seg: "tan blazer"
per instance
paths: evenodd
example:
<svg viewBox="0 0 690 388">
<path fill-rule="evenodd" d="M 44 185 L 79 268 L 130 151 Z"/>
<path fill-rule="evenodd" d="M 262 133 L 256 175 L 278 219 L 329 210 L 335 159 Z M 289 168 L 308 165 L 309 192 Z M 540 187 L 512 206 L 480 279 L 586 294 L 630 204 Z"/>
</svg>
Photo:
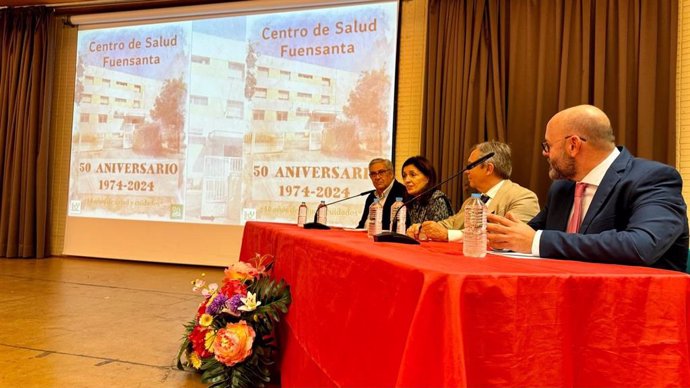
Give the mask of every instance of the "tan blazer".
<svg viewBox="0 0 690 388">
<path fill-rule="evenodd" d="M 535 193 L 509 180 L 505 180 L 502 186 L 488 204 L 488 211 L 504 217 L 507 212 L 511 212 L 519 219 L 524 222 L 530 221 L 540 210 L 538 200 Z M 454 215 L 438 223 L 448 229 L 460 230 L 464 229 L 464 210 L 470 199 L 468 199 L 463 204 L 460 211 Z"/>
</svg>

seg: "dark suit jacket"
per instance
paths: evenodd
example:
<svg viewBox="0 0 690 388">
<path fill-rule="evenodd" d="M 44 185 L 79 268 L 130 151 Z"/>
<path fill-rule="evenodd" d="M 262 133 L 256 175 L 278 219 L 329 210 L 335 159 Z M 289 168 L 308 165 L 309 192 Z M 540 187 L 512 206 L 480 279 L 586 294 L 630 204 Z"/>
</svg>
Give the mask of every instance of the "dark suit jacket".
<svg viewBox="0 0 690 388">
<path fill-rule="evenodd" d="M 546 206 L 528 224 L 536 230 L 543 230 L 539 248 L 541 257 L 562 258 L 596 262 L 638 265 L 685 271 L 688 252 L 688 221 L 686 213 L 686 205 L 682 196 L 682 180 L 678 172 L 672 167 L 656 162 L 633 157 L 625 148 L 619 147 L 621 153 L 609 168 L 596 192 L 580 227 L 580 234 L 565 233 L 574 197 L 575 182 L 563 180 L 555 181 L 550 188 Z"/>
<path fill-rule="evenodd" d="M 383 207 L 382 224 L 383 229 L 386 230 L 390 227 L 390 209 L 397 197 L 405 198 L 406 190 L 405 186 L 394 179 L 393 185 L 387 197 Z M 362 215 L 357 228 L 364 228 L 368 215 L 369 206 L 373 203 L 375 196 L 374 192 L 367 196 Z"/>
</svg>

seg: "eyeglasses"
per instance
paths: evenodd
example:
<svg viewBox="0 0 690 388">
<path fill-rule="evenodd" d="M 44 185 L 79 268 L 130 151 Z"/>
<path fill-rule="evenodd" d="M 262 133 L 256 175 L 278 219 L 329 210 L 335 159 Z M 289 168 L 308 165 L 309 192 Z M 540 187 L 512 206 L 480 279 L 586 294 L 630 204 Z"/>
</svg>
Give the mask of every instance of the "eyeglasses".
<svg viewBox="0 0 690 388">
<path fill-rule="evenodd" d="M 370 178 L 374 178 L 378 176 L 382 176 L 391 170 L 389 169 L 381 169 L 383 170 L 374 171 L 369 173 Z"/>
<path fill-rule="evenodd" d="M 541 144 L 542 149 L 544 153 L 549 153 L 551 145 L 549 145 L 547 141 L 543 141 Z M 581 141 L 586 142 L 587 140 L 586 138 L 578 136 L 579 135 L 569 135 L 561 139 L 556 142 L 566 140 L 572 137 L 576 137 L 580 139 Z"/>
</svg>

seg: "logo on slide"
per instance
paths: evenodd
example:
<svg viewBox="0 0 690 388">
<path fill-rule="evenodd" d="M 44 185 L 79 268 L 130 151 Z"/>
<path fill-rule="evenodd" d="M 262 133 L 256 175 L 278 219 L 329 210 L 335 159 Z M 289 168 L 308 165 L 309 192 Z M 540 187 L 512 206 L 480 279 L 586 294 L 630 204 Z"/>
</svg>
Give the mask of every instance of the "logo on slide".
<svg viewBox="0 0 690 388">
<path fill-rule="evenodd" d="M 256 209 L 254 208 L 243 208 L 242 213 L 242 218 L 241 223 L 243 224 L 247 221 L 252 221 L 256 220 Z"/>
<path fill-rule="evenodd" d="M 81 212 L 81 201 L 79 200 L 74 200 L 70 201 L 70 213 L 76 214 L 80 214 Z"/>
<path fill-rule="evenodd" d="M 173 219 L 183 219 L 183 205 L 181 204 L 171 204 L 170 211 L 170 218 Z"/>
</svg>

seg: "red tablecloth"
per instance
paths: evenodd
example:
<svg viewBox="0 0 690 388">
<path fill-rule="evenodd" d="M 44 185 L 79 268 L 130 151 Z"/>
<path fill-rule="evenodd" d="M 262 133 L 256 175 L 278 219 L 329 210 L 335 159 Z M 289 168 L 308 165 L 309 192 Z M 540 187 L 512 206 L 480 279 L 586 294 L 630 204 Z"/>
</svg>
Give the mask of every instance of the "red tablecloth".
<svg viewBox="0 0 690 388">
<path fill-rule="evenodd" d="M 292 225 L 250 222 L 246 223 L 240 259 L 246 260 L 258 253 L 275 255 L 274 275 L 289 282 L 294 300 L 282 326 L 281 386 L 562 386 L 690 386 L 689 337 L 690 275 L 648 268 L 541 259 L 516 259 L 490 255 L 482 259 L 463 257 L 460 244 L 427 242 L 417 246 L 373 242 L 364 233 L 339 230 L 304 230 Z"/>
</svg>

